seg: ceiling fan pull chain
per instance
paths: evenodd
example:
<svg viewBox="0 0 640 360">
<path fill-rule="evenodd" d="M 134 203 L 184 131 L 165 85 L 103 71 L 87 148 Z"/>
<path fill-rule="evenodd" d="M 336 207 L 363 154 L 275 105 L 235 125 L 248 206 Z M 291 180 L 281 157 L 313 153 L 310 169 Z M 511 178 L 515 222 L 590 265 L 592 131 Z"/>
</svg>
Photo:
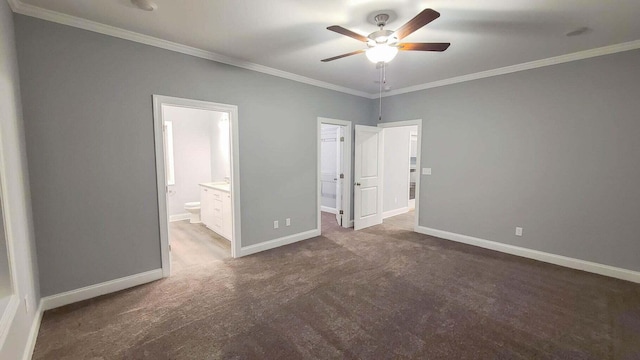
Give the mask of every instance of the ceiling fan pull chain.
<svg viewBox="0 0 640 360">
<path fill-rule="evenodd" d="M 383 73 L 383 83 L 386 84 L 386 63 L 383 63 L 383 69 L 382 67 Z"/>
</svg>

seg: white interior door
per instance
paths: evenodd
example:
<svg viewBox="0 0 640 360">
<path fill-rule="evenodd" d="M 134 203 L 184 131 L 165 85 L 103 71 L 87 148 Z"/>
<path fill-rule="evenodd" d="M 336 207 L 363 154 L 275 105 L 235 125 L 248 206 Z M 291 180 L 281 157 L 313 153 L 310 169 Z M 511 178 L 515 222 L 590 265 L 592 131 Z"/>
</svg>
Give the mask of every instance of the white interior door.
<svg viewBox="0 0 640 360">
<path fill-rule="evenodd" d="M 382 171 L 383 147 L 382 128 L 358 125 L 355 125 L 355 148 L 354 201 L 354 229 L 357 230 L 382 223 Z"/>
<path fill-rule="evenodd" d="M 336 163 L 337 167 L 336 172 L 336 219 L 338 224 L 342 226 L 343 217 L 343 190 L 344 172 L 343 168 L 344 134 L 344 127 L 340 126 L 336 134 L 336 142 L 337 146 L 336 157 Z"/>
</svg>

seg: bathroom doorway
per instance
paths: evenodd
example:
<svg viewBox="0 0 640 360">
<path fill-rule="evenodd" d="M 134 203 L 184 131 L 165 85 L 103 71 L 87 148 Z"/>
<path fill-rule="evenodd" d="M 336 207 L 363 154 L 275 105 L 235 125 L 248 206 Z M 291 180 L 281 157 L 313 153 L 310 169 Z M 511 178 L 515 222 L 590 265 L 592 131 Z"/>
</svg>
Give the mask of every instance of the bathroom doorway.
<svg viewBox="0 0 640 360">
<path fill-rule="evenodd" d="M 197 265 L 204 265 L 227 258 L 238 256 L 240 238 L 237 152 L 237 106 L 154 95 L 154 124 L 156 143 L 156 159 L 163 276 L 168 277 L 173 271 L 180 272 Z"/>
<path fill-rule="evenodd" d="M 318 118 L 318 228 L 322 230 L 328 226 L 352 227 L 351 212 L 351 143 L 352 139 L 351 122 L 340 120 L 324 118 Z"/>
</svg>

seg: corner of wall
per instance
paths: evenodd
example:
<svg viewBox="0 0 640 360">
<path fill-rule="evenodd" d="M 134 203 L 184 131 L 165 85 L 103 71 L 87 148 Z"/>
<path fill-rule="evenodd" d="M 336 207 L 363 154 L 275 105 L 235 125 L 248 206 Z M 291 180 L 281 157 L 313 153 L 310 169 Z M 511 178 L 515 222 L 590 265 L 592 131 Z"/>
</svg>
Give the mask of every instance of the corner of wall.
<svg viewBox="0 0 640 360">
<path fill-rule="evenodd" d="M 30 357 L 42 313 L 37 306 L 39 302 L 39 293 L 38 272 L 34 236 L 24 131 L 17 56 L 13 17 L 9 4 L 16 6 L 16 2 L 0 1 L 0 75 L 5 81 L 0 83 L 0 141 L 2 160 L 2 171 L 5 219 L 9 251 L 12 262 L 12 282 L 17 303 L 14 315 L 8 325 L 7 336 L 3 344 L 0 344 L 0 359 L 21 359 Z"/>
</svg>

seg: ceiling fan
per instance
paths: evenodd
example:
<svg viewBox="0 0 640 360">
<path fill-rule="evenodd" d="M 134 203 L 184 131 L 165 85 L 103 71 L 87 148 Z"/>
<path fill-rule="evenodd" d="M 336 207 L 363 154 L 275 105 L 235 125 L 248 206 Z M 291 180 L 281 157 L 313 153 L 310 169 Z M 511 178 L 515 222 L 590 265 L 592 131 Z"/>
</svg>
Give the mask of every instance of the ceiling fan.
<svg viewBox="0 0 640 360">
<path fill-rule="evenodd" d="M 390 30 L 385 30 L 384 27 L 389 19 L 389 15 L 384 13 L 376 15 L 374 19 L 377 25 L 380 29 L 370 34 L 366 37 L 338 25 L 328 26 L 328 30 L 347 36 L 366 43 L 368 49 L 363 49 L 321 60 L 323 62 L 327 62 L 362 53 L 364 52 L 370 61 L 376 63 L 382 62 L 386 63 L 392 60 L 399 51 L 432 51 L 441 52 L 446 50 L 450 45 L 450 43 L 400 43 L 399 41 L 424 26 L 438 18 L 441 14 L 432 9 L 425 9 L 412 19 L 394 32 Z"/>
</svg>

